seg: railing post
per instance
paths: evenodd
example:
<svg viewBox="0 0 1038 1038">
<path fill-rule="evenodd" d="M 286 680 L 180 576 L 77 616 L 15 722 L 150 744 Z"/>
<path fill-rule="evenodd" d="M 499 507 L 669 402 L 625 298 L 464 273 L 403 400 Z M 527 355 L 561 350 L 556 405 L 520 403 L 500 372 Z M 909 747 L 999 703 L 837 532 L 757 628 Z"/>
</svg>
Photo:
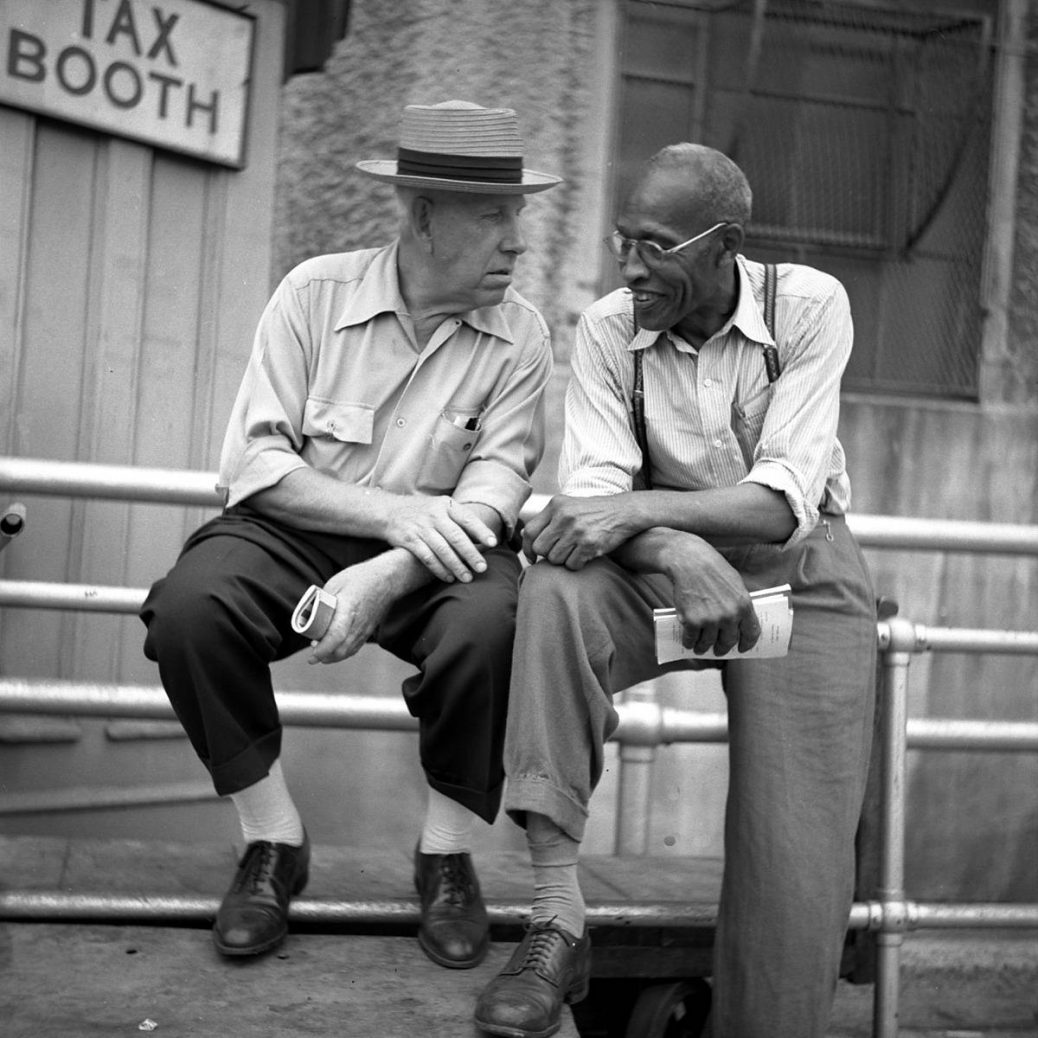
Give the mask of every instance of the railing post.
<svg viewBox="0 0 1038 1038">
<path fill-rule="evenodd" d="M 881 626 L 881 649 L 884 653 L 881 739 L 882 743 L 880 825 L 881 845 L 878 888 L 877 892 L 881 907 L 880 931 L 877 936 L 873 1029 L 873 1038 L 898 1038 L 900 955 L 905 925 L 904 849 L 905 837 L 908 670 L 916 643 L 915 625 L 908 621 L 894 617 Z"/>
<path fill-rule="evenodd" d="M 625 721 L 619 740 L 619 767 L 614 846 L 614 854 L 643 856 L 648 853 L 651 810 L 651 781 L 657 746 L 661 740 L 662 715 L 651 681 L 628 689 L 624 693 Z"/>
</svg>

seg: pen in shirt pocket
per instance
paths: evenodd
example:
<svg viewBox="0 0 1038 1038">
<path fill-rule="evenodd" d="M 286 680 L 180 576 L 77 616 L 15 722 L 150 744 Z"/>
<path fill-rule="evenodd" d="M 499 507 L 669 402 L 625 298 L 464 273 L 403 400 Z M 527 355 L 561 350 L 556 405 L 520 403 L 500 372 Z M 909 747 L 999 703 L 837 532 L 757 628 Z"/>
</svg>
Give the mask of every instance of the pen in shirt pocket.
<svg viewBox="0 0 1038 1038">
<path fill-rule="evenodd" d="M 447 411 L 443 415 L 454 427 L 468 431 L 477 431 L 480 427 L 481 411 L 474 414 L 470 413 L 455 413 Z"/>
</svg>

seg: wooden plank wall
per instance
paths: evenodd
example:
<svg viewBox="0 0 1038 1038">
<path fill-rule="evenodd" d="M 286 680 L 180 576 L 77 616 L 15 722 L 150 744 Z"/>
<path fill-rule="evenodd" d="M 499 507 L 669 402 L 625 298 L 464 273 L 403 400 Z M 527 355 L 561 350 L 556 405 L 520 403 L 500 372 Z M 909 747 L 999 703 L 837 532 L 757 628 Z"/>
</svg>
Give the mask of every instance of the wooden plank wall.
<svg viewBox="0 0 1038 1038">
<path fill-rule="evenodd" d="M 283 7 L 272 0 L 252 5 L 258 18 L 245 170 L 234 171 L 2 106 L 0 116 L 0 453 L 16 456 L 195 469 L 215 469 L 225 421 L 249 351 L 255 324 L 271 288 L 271 232 L 282 59 Z M 198 510 L 26 497 L 27 529 L 0 557 L 0 571 L 8 578 L 144 586 L 162 573 L 201 514 Z M 136 620 L 6 609 L 0 627 L 0 669 L 10 674 L 153 681 L 153 668 L 141 658 L 141 626 Z"/>
<path fill-rule="evenodd" d="M 855 513 L 1038 524 L 1038 414 L 1031 408 L 994 407 L 915 400 L 845 398 L 840 427 L 852 478 Z M 1038 754 L 913 751 L 909 758 L 910 775 L 907 838 L 908 890 L 912 897 L 1005 900 L 1038 898 L 1038 797 Z M 902 617 L 931 626 L 1034 631 L 1038 620 L 1038 559 L 931 552 L 866 551 L 879 593 L 897 598 Z M 943 653 L 915 656 L 910 667 L 910 712 L 916 716 L 1033 721 L 1038 719 L 1038 658 Z"/>
</svg>

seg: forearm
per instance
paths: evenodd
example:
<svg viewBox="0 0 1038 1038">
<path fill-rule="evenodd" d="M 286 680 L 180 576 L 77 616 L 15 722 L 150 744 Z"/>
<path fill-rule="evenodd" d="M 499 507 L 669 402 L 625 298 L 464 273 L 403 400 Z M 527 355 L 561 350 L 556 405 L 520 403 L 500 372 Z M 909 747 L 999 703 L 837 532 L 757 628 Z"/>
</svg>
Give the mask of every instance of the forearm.
<svg viewBox="0 0 1038 1038">
<path fill-rule="evenodd" d="M 346 484 L 310 467 L 294 469 L 273 486 L 260 491 L 247 499 L 247 506 L 287 525 L 303 530 L 351 536 L 384 539 L 391 511 L 397 496 L 376 488 L 362 487 Z"/>
<path fill-rule="evenodd" d="M 639 491 L 617 496 L 622 522 L 632 536 L 660 527 L 695 535 L 715 546 L 728 546 L 740 544 L 784 542 L 796 528 L 796 520 L 784 495 L 760 484 L 743 483 L 736 486 L 695 491 Z"/>
</svg>

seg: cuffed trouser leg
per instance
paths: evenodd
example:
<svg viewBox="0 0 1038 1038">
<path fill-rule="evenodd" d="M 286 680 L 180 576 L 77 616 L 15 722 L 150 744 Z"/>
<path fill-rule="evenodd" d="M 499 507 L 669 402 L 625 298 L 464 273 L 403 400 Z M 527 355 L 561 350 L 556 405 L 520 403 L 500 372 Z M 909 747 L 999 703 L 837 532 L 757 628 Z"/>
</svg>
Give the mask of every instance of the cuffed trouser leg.
<svg viewBox="0 0 1038 1038">
<path fill-rule="evenodd" d="M 430 785 L 492 823 L 499 809 L 504 779 L 502 756 L 511 669 L 519 564 L 515 551 L 502 547 L 484 553 L 488 569 L 468 583 L 436 583 L 400 600 L 377 633 L 378 644 L 420 668 L 418 674 L 404 681 L 403 692 L 409 711 L 419 720 L 420 759 Z"/>
<path fill-rule="evenodd" d="M 522 826 L 527 811 L 545 815 L 574 839 L 583 840 L 590 797 L 602 774 L 605 742 L 617 727 L 617 715 L 612 703 L 612 694 L 656 673 L 651 611 L 668 591 L 670 583 L 661 577 L 632 575 L 604 557 L 575 572 L 542 561 L 524 572 L 520 588 L 511 696 L 505 745 L 505 764 L 508 781 L 505 797 L 505 810 Z"/>
<path fill-rule="evenodd" d="M 200 759 L 210 771 L 217 792 L 227 796 L 263 779 L 280 752 L 281 728 L 270 679 L 269 664 L 307 646 L 308 640 L 292 632 L 289 617 L 308 584 L 323 585 L 333 574 L 388 548 L 381 541 L 303 533 L 243 510 L 217 517 L 190 537 L 172 571 L 152 588 L 140 614 L 148 629 L 144 654 L 158 662 L 163 685 Z M 431 785 L 491 822 L 497 812 L 503 783 L 502 746 L 507 705 L 519 561 L 512 550 L 501 548 L 487 553 L 488 570 L 467 584 L 432 582 L 398 602 L 376 635 L 381 645 L 420 668 L 420 674 L 403 683 L 408 706 L 419 719 L 422 760 Z"/>
<path fill-rule="evenodd" d="M 794 621 L 790 655 L 786 659 L 724 664 L 729 713 L 731 775 L 725 834 L 725 874 L 715 952 L 713 1038 L 820 1038 L 825 1034 L 853 892 L 853 847 L 868 765 L 873 709 L 876 631 L 874 594 L 861 555 L 841 519 L 830 518 L 797 547 L 785 551 L 766 546 L 725 553 L 752 590 L 789 582 L 793 593 Z M 508 781 L 504 808 L 521 825 L 526 811 L 543 813 L 578 841 L 583 835 L 589 798 L 602 772 L 602 745 L 617 725 L 610 694 L 660 672 L 655 665 L 651 608 L 672 603 L 669 581 L 628 574 L 608 560 L 598 560 L 577 573 L 541 563 L 527 572 L 521 585 L 505 758 Z"/>
<path fill-rule="evenodd" d="M 237 793 L 263 778 L 280 753 L 282 731 L 271 683 L 269 664 L 305 646 L 307 640 L 291 631 L 290 616 L 299 597 L 310 583 L 322 584 L 334 570 L 326 556 L 310 551 L 298 551 L 272 532 L 274 526 L 235 516 L 221 516 L 200 528 L 187 542 L 171 572 L 152 587 L 140 614 L 147 628 L 144 655 L 157 662 L 164 689 L 195 750 L 210 773 L 218 795 Z"/>
<path fill-rule="evenodd" d="M 831 543 L 820 526 L 801 550 L 793 574 L 784 558 L 751 553 L 744 573 L 755 587 L 788 580 L 794 586 L 794 624 L 790 654 L 782 660 L 729 663 L 725 671 L 729 724 L 730 781 L 725 826 L 725 871 L 715 948 L 713 1038 L 825 1038 L 853 896 L 855 834 L 860 814 L 870 750 L 873 711 L 876 638 L 874 595 L 858 551 L 842 521 L 833 521 Z"/>
</svg>

